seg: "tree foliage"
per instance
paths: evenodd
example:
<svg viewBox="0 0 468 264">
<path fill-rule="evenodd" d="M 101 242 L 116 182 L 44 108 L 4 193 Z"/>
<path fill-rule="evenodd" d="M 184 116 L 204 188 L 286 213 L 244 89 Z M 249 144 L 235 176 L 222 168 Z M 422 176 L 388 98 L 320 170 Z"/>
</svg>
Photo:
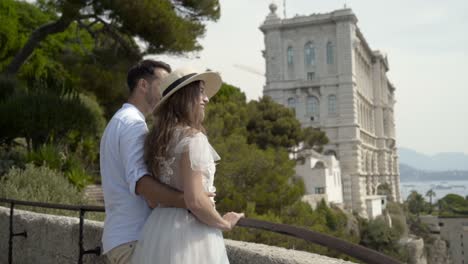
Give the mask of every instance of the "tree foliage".
<svg viewBox="0 0 468 264">
<path fill-rule="evenodd" d="M 305 192 L 303 182 L 295 177 L 295 161 L 289 158 L 290 147 L 300 143 L 304 138 L 304 131 L 290 110 L 274 102 L 268 97 L 247 103 L 245 95 L 237 88 L 224 83 L 221 89 L 208 105 L 205 123 L 210 142 L 221 156 L 221 160 L 217 166 L 215 181 L 217 189 L 217 209 L 222 212 L 231 211 L 245 212 L 247 217 L 300 226 L 313 230 L 331 234 L 356 243 L 359 239 L 356 234 L 352 236 L 347 229 L 347 216 L 339 210 L 328 207 L 324 201 L 314 210 L 306 203 L 299 200 Z M 310 251 L 336 257 L 347 258 L 336 252 L 293 238 L 265 231 L 249 229 L 237 229 L 225 235 L 229 238 L 267 244 Z M 311 136 L 309 142 L 311 146 L 321 147 L 326 140 L 321 141 L 321 136 Z"/>
<path fill-rule="evenodd" d="M 416 192 L 417 191 L 412 191 L 408 197 L 406 202 L 409 210 L 412 214 L 414 214 L 418 216 L 420 215 L 420 213 L 424 212 L 427 207 L 426 208 L 426 203 L 422 195 Z"/>
<path fill-rule="evenodd" d="M 362 245 L 373 249 L 387 255 L 392 256 L 396 258 L 406 262 L 408 257 L 408 252 L 398 242 L 400 235 L 396 229 L 390 228 L 383 218 L 380 217 L 374 220 L 361 222 L 362 235 L 361 240 Z"/>
<path fill-rule="evenodd" d="M 172 52 L 177 53 L 201 49 L 197 39 L 205 33 L 204 20 L 217 20 L 221 14 L 218 0 L 191 1 L 148 0 L 144 1 L 108 0 L 104 1 L 86 0 L 38 0 L 37 5 L 44 15 L 43 19 L 33 19 L 38 25 L 33 26 L 33 31 L 29 32 L 27 40 L 20 44 L 21 49 L 16 51 L 14 56 L 3 71 L 9 74 L 16 74 L 23 64 L 48 36 L 63 32 L 73 26 L 86 31 L 93 37 L 99 34 L 104 34 L 115 41 L 129 53 L 138 58 L 148 53 Z M 17 12 L 20 5 L 33 6 L 24 2 L 14 2 L 10 0 L 5 0 L 8 13 L 13 15 Z M 140 48 L 133 39 L 138 37 L 145 45 Z"/>
<path fill-rule="evenodd" d="M 247 131 L 249 132 L 248 141 L 251 144 L 256 144 L 262 149 L 267 149 L 268 147 L 279 148 L 290 148 L 297 145 L 302 141 L 303 137 L 300 123 L 295 117 L 293 111 L 275 102 L 269 97 L 265 96 L 258 101 L 251 101 L 248 106 L 249 113 L 249 117 L 247 125 Z"/>
<path fill-rule="evenodd" d="M 105 123 L 102 110 L 97 103 L 90 98 L 86 97 L 68 97 L 62 98 L 53 94 L 47 93 L 26 93 L 13 96 L 0 103 L 0 141 L 7 143 L 18 137 L 26 138 L 27 142 L 35 149 L 47 142 L 58 142 L 65 139 L 69 133 L 74 132 L 79 138 L 92 137 L 97 138 L 101 133 Z"/>
<path fill-rule="evenodd" d="M 438 200 L 439 214 L 439 215 L 443 216 L 468 215 L 468 200 L 464 199 L 462 196 L 455 194 L 449 194 L 442 198 L 443 199 Z"/>
</svg>

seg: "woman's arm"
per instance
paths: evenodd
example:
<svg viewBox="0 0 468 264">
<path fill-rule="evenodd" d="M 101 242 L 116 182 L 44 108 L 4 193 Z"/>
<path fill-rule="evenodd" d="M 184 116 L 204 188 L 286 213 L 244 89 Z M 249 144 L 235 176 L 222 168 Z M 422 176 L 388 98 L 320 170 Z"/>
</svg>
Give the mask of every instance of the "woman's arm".
<svg viewBox="0 0 468 264">
<path fill-rule="evenodd" d="M 199 220 L 208 225 L 226 231 L 231 230 L 237 221 L 232 217 L 232 213 L 228 213 L 230 217 L 223 218 L 215 209 L 210 199 L 206 194 L 202 182 L 203 174 L 199 171 L 193 171 L 190 165 L 191 164 L 188 152 L 184 152 L 180 161 L 181 169 L 184 185 L 184 199 L 187 207 Z"/>
</svg>

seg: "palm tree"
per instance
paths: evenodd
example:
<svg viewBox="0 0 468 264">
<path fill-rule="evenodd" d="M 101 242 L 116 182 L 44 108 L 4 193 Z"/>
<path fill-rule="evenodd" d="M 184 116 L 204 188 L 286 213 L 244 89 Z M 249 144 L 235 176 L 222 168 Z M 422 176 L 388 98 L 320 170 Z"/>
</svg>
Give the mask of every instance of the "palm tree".
<svg viewBox="0 0 468 264">
<path fill-rule="evenodd" d="M 407 199 L 408 208 L 411 213 L 417 215 L 419 220 L 419 217 L 420 213 L 425 211 L 426 207 L 426 203 L 422 195 L 413 190 L 410 194 Z"/>
<path fill-rule="evenodd" d="M 428 213 L 432 213 L 432 198 L 436 196 L 436 193 L 432 190 L 434 189 L 431 189 L 427 191 L 425 196 L 428 197 L 429 197 L 430 203 L 429 201 L 430 208 L 430 212 Z"/>
</svg>

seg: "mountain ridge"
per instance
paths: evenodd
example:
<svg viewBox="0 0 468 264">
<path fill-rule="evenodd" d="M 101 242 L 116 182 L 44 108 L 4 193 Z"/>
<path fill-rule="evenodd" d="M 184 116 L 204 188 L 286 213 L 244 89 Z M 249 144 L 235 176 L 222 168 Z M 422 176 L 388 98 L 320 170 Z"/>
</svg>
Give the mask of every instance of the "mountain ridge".
<svg viewBox="0 0 468 264">
<path fill-rule="evenodd" d="M 405 164 L 415 169 L 422 170 L 427 172 L 432 171 L 432 172 L 453 171 L 459 170 L 462 171 L 468 171 L 468 155 L 462 152 L 443 152 L 432 155 L 427 155 L 408 148 L 400 147 L 398 149 L 398 153 L 400 164 Z"/>
</svg>

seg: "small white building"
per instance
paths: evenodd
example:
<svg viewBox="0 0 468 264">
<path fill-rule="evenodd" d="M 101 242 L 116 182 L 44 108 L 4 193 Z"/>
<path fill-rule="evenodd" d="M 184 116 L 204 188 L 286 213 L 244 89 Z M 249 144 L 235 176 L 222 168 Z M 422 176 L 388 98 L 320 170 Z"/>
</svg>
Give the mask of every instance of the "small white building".
<svg viewBox="0 0 468 264">
<path fill-rule="evenodd" d="M 386 209 L 387 201 L 387 197 L 384 195 L 373 195 L 371 196 L 367 196 L 365 197 L 367 210 L 367 214 L 369 218 L 370 219 L 374 219 L 378 216 L 382 215 L 384 210 Z"/>
<path fill-rule="evenodd" d="M 323 199 L 328 203 L 331 203 L 342 207 L 343 201 L 341 171 L 339 162 L 334 155 L 322 155 L 312 150 L 303 150 L 300 154 L 304 159 L 304 164 L 296 164 L 296 175 L 302 179 L 303 179 L 305 185 L 306 193 L 303 200 L 309 203 L 314 209 L 318 202 Z"/>
</svg>

